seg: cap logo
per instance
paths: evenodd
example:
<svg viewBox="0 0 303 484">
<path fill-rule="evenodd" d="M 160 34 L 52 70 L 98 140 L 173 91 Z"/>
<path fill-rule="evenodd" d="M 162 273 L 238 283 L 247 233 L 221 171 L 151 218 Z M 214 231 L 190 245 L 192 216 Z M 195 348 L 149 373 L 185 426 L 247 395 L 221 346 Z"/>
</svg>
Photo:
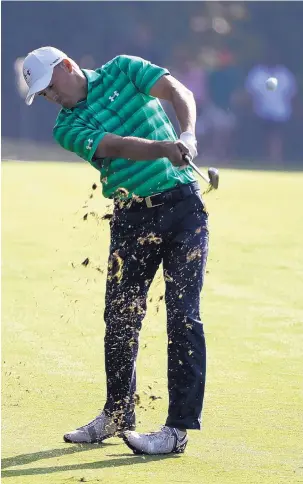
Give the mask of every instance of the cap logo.
<svg viewBox="0 0 303 484">
<path fill-rule="evenodd" d="M 29 79 L 30 75 L 31 77 L 31 73 L 30 69 L 24 69 L 23 72 L 24 78 L 27 83 L 28 83 Z"/>
<path fill-rule="evenodd" d="M 59 60 L 60 60 L 60 57 L 56 58 L 50 65 L 51 66 L 54 64 Z"/>
</svg>

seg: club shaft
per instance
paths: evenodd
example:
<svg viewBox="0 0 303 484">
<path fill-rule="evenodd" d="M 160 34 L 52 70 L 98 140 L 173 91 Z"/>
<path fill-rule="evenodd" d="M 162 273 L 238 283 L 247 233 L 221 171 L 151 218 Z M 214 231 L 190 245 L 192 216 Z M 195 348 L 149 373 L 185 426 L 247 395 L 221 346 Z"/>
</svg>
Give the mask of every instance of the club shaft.
<svg viewBox="0 0 303 484">
<path fill-rule="evenodd" d="M 205 182 L 209 184 L 210 182 L 209 178 L 200 171 L 199 169 L 192 160 L 188 160 L 188 163 L 196 173 L 200 175 L 200 177 L 202 177 Z"/>
</svg>

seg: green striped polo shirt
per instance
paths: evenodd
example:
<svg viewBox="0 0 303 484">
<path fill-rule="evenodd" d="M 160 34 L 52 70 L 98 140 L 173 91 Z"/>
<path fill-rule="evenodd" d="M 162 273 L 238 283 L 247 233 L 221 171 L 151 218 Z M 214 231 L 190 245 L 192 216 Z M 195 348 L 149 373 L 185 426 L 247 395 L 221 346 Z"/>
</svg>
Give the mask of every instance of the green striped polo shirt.
<svg viewBox="0 0 303 484">
<path fill-rule="evenodd" d="M 95 159 L 94 154 L 98 145 L 106 134 L 111 133 L 124 137 L 131 136 L 153 140 L 168 140 L 175 141 L 178 137 L 159 100 L 149 94 L 152 87 L 162 76 L 170 73 L 166 70 L 138 57 L 122 55 L 116 57 L 95 71 L 82 69 L 88 81 L 88 89 L 87 98 L 71 109 L 62 108 L 59 112 L 53 132 L 55 140 L 64 148 L 75 153 L 87 161 L 100 172 L 100 176 L 104 197 L 111 198 L 117 197 L 122 187 L 129 198 L 135 195 L 144 197 L 170 189 L 179 184 L 186 184 L 196 180 L 190 167 L 181 170 L 173 166 L 167 158 L 161 158 L 150 161 L 137 161 L 121 158 L 109 158 Z"/>
</svg>

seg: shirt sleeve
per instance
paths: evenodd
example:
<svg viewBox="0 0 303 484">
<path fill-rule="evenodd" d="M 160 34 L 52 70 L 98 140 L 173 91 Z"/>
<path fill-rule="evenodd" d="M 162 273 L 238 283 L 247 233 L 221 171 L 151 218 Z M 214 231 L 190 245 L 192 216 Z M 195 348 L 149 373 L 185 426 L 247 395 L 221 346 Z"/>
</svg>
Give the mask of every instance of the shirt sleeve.
<svg viewBox="0 0 303 484">
<path fill-rule="evenodd" d="M 109 133 L 103 131 L 91 129 L 80 125 L 73 126 L 62 124 L 54 127 L 53 134 L 55 139 L 63 148 L 76 154 L 85 160 L 91 162 L 98 146 L 104 136 Z"/>
<path fill-rule="evenodd" d="M 169 71 L 165 68 L 160 67 L 142 58 L 134 56 L 121 55 L 121 56 L 116 57 L 116 62 L 120 70 L 126 74 L 139 91 L 147 95 L 149 95 L 151 89 L 158 79 L 165 75 L 169 74 Z"/>
</svg>

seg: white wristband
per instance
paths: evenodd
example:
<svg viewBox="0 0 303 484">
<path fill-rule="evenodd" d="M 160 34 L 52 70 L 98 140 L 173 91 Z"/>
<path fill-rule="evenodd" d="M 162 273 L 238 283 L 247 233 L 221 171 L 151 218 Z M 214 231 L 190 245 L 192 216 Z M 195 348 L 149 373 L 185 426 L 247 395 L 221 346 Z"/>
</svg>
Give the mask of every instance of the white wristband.
<svg viewBox="0 0 303 484">
<path fill-rule="evenodd" d="M 196 138 L 194 134 L 188 131 L 184 131 L 186 132 L 181 133 L 180 138 L 180 140 L 193 146 L 195 146 L 197 143 Z"/>
<path fill-rule="evenodd" d="M 180 138 L 179 138 L 189 150 L 190 154 L 193 160 L 197 155 L 197 141 L 194 135 L 190 132 L 186 131 L 186 132 L 181 133 Z"/>
</svg>

